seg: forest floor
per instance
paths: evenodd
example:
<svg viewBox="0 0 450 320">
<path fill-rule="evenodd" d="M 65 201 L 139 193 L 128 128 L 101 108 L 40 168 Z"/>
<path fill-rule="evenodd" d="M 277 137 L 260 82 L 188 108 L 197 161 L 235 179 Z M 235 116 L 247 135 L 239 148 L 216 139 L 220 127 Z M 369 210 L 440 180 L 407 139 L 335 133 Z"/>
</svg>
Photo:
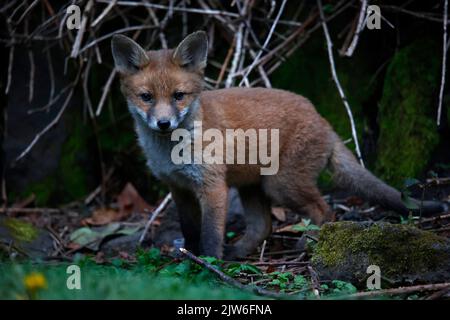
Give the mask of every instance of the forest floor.
<svg viewBox="0 0 450 320">
<path fill-rule="evenodd" d="M 434 288 L 425 283 L 415 283 L 390 285 L 383 282 L 384 293 L 366 295 L 367 290 L 359 285 L 337 279 L 333 280 L 321 279 L 310 260 L 318 240 L 320 228 L 299 215 L 279 207 L 273 208 L 273 233 L 254 254 L 241 261 L 224 261 L 209 257 L 197 257 L 187 253 L 176 252 L 170 242 L 155 247 L 156 237 L 170 239 L 175 234 L 164 234 L 163 225 L 173 223 L 168 209 L 163 211 L 153 221 L 141 245 L 139 240 L 148 221 L 156 207 L 147 204 L 132 185 L 128 184 L 108 207 L 99 206 L 95 199 L 100 194 L 96 192 L 83 200 L 60 208 L 32 208 L 28 198 L 12 207 L 0 219 L 0 279 L 0 299 L 219 299 L 258 299 L 265 298 L 288 299 L 349 299 L 364 298 L 387 299 L 433 299 L 449 297 L 450 285 L 443 283 Z M 415 217 L 401 218 L 394 213 L 373 207 L 356 197 L 340 197 L 336 195 L 324 197 L 332 206 L 337 220 L 366 221 L 387 221 L 392 223 L 413 225 L 421 229 L 429 230 L 445 238 L 450 238 L 450 213 L 446 212 L 431 218 L 422 219 Z M 72 272 L 66 268 L 71 265 L 77 265 L 81 271 L 80 290 L 70 290 L 68 284 Z M 432 189 L 449 200 L 450 179 L 443 179 L 432 183 Z M 228 243 L 238 240 L 242 229 L 232 227 L 226 235 Z"/>
</svg>

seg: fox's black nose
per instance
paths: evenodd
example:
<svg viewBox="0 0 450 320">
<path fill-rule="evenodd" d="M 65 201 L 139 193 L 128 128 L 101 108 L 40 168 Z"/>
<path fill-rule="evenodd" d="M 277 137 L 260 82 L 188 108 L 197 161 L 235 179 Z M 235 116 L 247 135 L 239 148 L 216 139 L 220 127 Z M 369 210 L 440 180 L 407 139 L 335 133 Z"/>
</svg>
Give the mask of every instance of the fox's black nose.
<svg viewBox="0 0 450 320">
<path fill-rule="evenodd" d="M 171 122 L 168 120 L 161 120 L 157 121 L 157 126 L 162 130 L 167 130 L 170 126 Z"/>
</svg>

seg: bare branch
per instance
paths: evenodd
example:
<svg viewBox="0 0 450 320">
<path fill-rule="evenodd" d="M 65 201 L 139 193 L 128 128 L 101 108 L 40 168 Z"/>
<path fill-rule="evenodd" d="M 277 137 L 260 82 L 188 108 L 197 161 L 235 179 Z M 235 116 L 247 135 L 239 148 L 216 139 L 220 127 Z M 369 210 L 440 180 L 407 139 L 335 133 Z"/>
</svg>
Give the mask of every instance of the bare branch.
<svg viewBox="0 0 450 320">
<path fill-rule="evenodd" d="M 107 96 L 110 90 L 109 90 L 117 73 L 118 72 L 114 69 L 110 74 L 110 75 L 102 91 L 102 95 L 98 105 L 97 108 L 95 115 L 98 116 L 99 116 L 101 112 Z"/>
<path fill-rule="evenodd" d="M 330 63 L 331 71 L 333 79 L 337 87 L 340 96 L 343 102 L 347 112 L 350 122 L 352 135 L 355 145 L 355 149 L 356 153 L 361 165 L 364 167 L 364 163 L 362 158 L 358 140 L 355 124 L 352 111 L 343 90 L 339 80 L 336 72 L 334 58 L 332 49 L 333 45 L 331 40 L 327 26 L 324 15 L 321 0 L 317 0 L 320 16 L 322 21 L 322 25 L 324 33 L 326 39 L 328 55 Z"/>
<path fill-rule="evenodd" d="M 247 69 L 247 70 L 244 75 L 244 79 L 248 77 L 248 76 L 255 66 L 258 61 L 258 60 L 262 54 L 266 49 L 272 36 L 276 26 L 283 12 L 286 2 L 286 0 L 283 0 L 278 13 L 272 26 L 270 30 L 262 47 L 255 57 L 253 62 Z M 240 80 L 242 81 L 238 85 L 241 86 L 244 80 Z"/>
<path fill-rule="evenodd" d="M 91 27 L 95 27 L 110 11 L 114 6 L 116 4 L 117 0 L 112 0 L 98 17 L 91 23 Z"/>
<path fill-rule="evenodd" d="M 43 130 L 38 133 L 28 146 L 15 160 L 15 163 L 24 157 L 25 157 L 39 140 L 40 138 L 57 124 L 70 102 L 72 96 L 74 92 L 74 86 L 72 86 L 72 88 L 67 96 L 65 101 L 57 115 Z"/>
<path fill-rule="evenodd" d="M 29 86 L 29 96 L 28 101 L 31 103 L 32 100 L 34 95 L 34 88 L 35 70 L 35 65 L 33 52 L 30 50 L 28 50 L 28 54 L 30 66 Z"/>
<path fill-rule="evenodd" d="M 92 7 L 94 3 L 93 0 L 89 0 L 84 10 L 83 15 L 81 22 L 81 25 L 77 33 L 74 44 L 73 43 L 72 51 L 70 57 L 73 58 L 77 57 L 79 50 L 87 24 L 88 18 L 88 14 Z"/>
<path fill-rule="evenodd" d="M 359 16 L 358 23 L 354 36 L 350 45 L 344 53 L 344 56 L 351 57 L 357 45 L 359 38 L 360 34 L 363 30 L 364 28 L 364 24 L 366 20 L 367 12 L 368 0 L 361 0 L 361 8 Z"/>
<path fill-rule="evenodd" d="M 209 263 L 201 259 L 190 252 L 184 248 L 180 248 L 181 253 L 192 261 L 201 266 L 207 269 L 217 275 L 221 280 L 230 285 L 237 288 L 242 290 L 249 291 L 262 296 L 266 296 L 276 298 L 280 298 L 285 296 L 269 290 L 268 290 L 255 286 L 247 286 L 227 275 Z"/>
<path fill-rule="evenodd" d="M 207 10 L 194 8 L 176 7 L 171 8 L 173 11 L 186 12 L 202 14 L 211 15 L 219 15 L 233 17 L 238 19 L 239 15 L 235 13 L 218 10 Z M 128 6 L 137 7 L 142 6 L 156 9 L 160 9 L 169 10 L 171 6 L 162 5 L 143 2 L 125 1 L 117 1 L 117 5 L 122 6 Z M 97 0 L 97 2 L 102 3 L 110 3 L 112 0 Z"/>
<path fill-rule="evenodd" d="M 443 23 L 443 47 L 442 66 L 442 70 L 441 81 L 439 97 L 439 102 L 437 114 L 437 124 L 439 127 L 441 120 L 442 108 L 444 89 L 445 85 L 446 67 L 447 45 L 447 28 L 448 4 L 448 0 L 445 0 L 444 4 Z"/>
<path fill-rule="evenodd" d="M 147 233 L 151 225 L 160 213 L 165 209 L 172 199 L 171 193 L 170 193 L 166 195 L 166 196 L 157 208 L 153 211 L 151 216 L 147 222 L 139 240 L 139 244 L 141 244 L 144 240 Z"/>
<path fill-rule="evenodd" d="M 13 44 L 10 49 L 9 56 L 8 73 L 7 82 L 5 90 L 5 94 L 8 94 L 9 92 L 10 87 L 12 79 L 12 72 L 14 61 L 14 53 L 15 47 Z"/>
<path fill-rule="evenodd" d="M 242 45 L 243 31 L 244 25 L 245 24 L 241 23 L 235 36 L 235 49 L 233 58 L 230 70 L 227 78 L 225 83 L 225 87 L 228 88 L 232 86 L 239 60 L 239 59 L 241 55 Z"/>
</svg>

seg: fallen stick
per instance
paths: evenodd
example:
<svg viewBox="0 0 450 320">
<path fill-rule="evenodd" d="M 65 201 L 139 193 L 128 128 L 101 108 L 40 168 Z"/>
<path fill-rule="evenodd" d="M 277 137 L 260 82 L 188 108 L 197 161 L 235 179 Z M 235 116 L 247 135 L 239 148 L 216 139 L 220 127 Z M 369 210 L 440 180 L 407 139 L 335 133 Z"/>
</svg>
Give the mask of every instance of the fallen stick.
<svg viewBox="0 0 450 320">
<path fill-rule="evenodd" d="M 320 284 L 317 272 L 309 265 L 308 267 L 307 267 L 311 277 L 311 288 L 313 293 L 316 298 L 317 299 L 321 299 L 320 292 Z"/>
<path fill-rule="evenodd" d="M 23 208 L 11 207 L 8 207 L 4 208 L 0 208 L 0 213 L 40 213 L 44 212 L 53 213 L 59 213 L 63 210 L 55 208 Z"/>
<path fill-rule="evenodd" d="M 439 290 L 450 289 L 450 283 L 445 283 L 433 284 L 423 285 L 419 285 L 407 287 L 402 287 L 390 289 L 378 290 L 365 292 L 361 292 L 349 295 L 338 297 L 341 299 L 352 299 L 367 298 L 379 296 L 384 295 L 392 295 L 412 293 L 416 292 L 429 291 L 434 291 Z"/>
<path fill-rule="evenodd" d="M 294 261 L 287 261 L 283 262 L 261 262 L 251 263 L 252 265 L 259 266 L 284 266 L 282 265 L 291 266 L 304 266 L 308 264 L 308 262 Z"/>
<path fill-rule="evenodd" d="M 216 274 L 222 281 L 232 286 L 242 290 L 247 291 L 254 293 L 258 295 L 265 296 L 273 298 L 282 298 L 287 296 L 280 294 L 275 292 L 271 291 L 255 286 L 248 286 L 243 284 L 229 276 L 224 273 L 209 263 L 201 259 L 190 252 L 184 248 L 179 248 L 180 252 L 192 261 L 205 268 Z"/>
<path fill-rule="evenodd" d="M 415 224 L 423 224 L 421 223 L 436 221 L 434 220 L 446 219 L 450 218 L 450 214 L 443 214 L 445 215 L 441 215 L 433 217 L 428 218 L 424 218 L 419 221 L 415 222 Z"/>
</svg>

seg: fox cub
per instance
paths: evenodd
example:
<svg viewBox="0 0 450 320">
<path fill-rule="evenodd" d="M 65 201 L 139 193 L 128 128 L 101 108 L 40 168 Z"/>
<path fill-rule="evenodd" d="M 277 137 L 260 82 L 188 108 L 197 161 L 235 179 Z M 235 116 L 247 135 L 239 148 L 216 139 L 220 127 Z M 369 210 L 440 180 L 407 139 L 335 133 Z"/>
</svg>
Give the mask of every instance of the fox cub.
<svg viewBox="0 0 450 320">
<path fill-rule="evenodd" d="M 348 188 L 365 198 L 401 213 L 409 212 L 401 200 L 401 193 L 384 183 L 361 166 L 334 131 L 328 122 L 318 114 L 311 102 L 302 96 L 282 90 L 261 88 L 237 88 L 203 91 L 203 74 L 207 61 L 208 43 L 206 34 L 200 31 L 189 35 L 173 50 L 146 51 L 134 41 L 122 35 L 115 35 L 112 40 L 112 52 L 116 68 L 121 77 L 121 90 L 126 98 L 129 110 L 134 120 L 139 143 L 148 159 L 148 165 L 155 176 L 168 185 L 179 212 L 181 225 L 187 248 L 198 254 L 229 258 L 244 257 L 252 252 L 271 233 L 271 201 L 310 216 L 314 223 L 319 224 L 333 220 L 333 214 L 316 185 L 318 174 L 328 166 L 334 174 L 334 179 L 338 186 Z M 178 142 L 172 135 L 176 129 L 183 129 L 193 136 L 197 124 L 201 122 L 202 130 L 212 129 L 221 132 L 231 129 L 261 129 L 278 130 L 277 150 L 271 148 L 272 153 L 278 151 L 278 169 L 276 174 L 262 175 L 260 170 L 263 165 L 260 161 L 237 164 L 231 161 L 208 163 L 197 161 L 190 163 L 174 163 L 171 153 Z M 227 208 L 228 190 L 231 185 L 238 189 L 245 212 L 246 231 L 243 237 L 232 246 L 223 246 Z M 437 212 L 443 210 L 443 205 L 437 202 L 425 201 L 421 212 Z M 205 141 L 201 141 L 201 149 L 206 147 Z M 251 146 L 246 145 L 245 152 L 249 152 Z M 190 143 L 195 144 L 194 138 Z"/>
</svg>

